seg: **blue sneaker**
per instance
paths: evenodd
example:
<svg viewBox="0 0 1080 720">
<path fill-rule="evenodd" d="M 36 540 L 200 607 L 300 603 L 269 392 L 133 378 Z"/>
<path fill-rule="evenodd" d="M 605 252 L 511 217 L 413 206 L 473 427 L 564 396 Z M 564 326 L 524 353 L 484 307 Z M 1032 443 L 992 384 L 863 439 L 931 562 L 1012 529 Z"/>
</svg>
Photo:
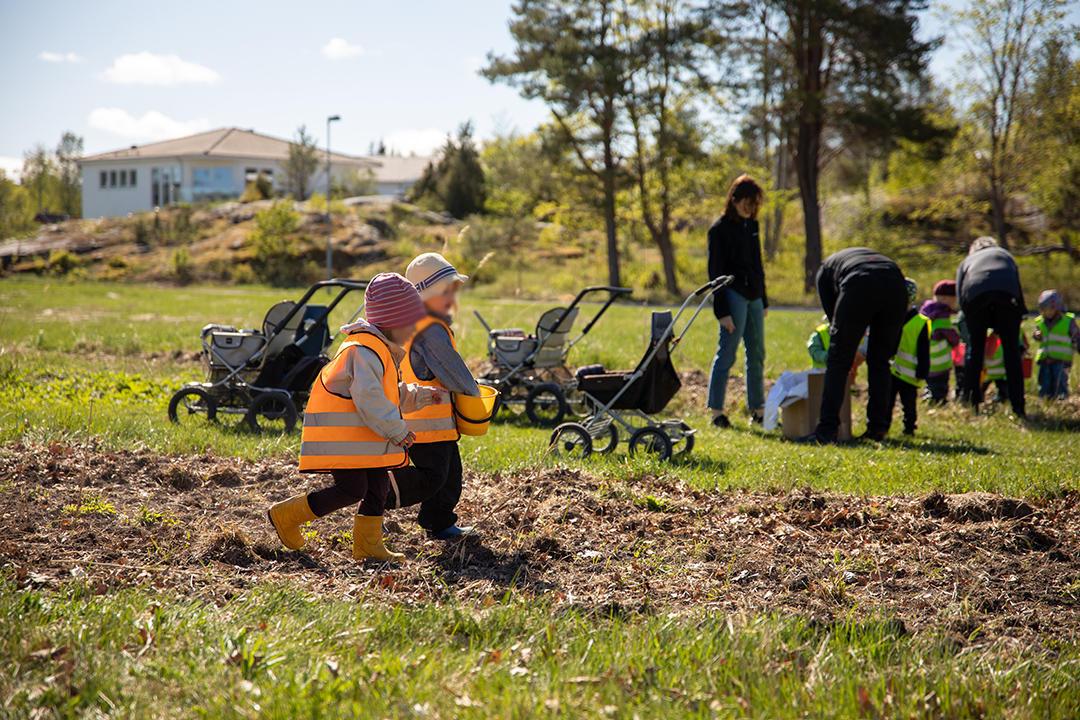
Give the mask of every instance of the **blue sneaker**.
<svg viewBox="0 0 1080 720">
<path fill-rule="evenodd" d="M 429 533 L 430 537 L 435 540 L 447 540 L 462 536 L 470 535 L 474 533 L 474 527 L 468 526 L 464 527 L 460 527 L 456 525 L 451 526 L 437 533 Z"/>
</svg>

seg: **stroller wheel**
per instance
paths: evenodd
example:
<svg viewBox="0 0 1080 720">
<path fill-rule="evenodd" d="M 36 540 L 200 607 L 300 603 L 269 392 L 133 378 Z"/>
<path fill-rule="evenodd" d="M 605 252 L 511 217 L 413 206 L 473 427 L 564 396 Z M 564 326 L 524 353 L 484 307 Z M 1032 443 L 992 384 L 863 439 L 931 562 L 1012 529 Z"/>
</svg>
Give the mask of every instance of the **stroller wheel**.
<svg viewBox="0 0 1080 720">
<path fill-rule="evenodd" d="M 188 387 L 177 391 L 171 398 L 168 409 L 169 419 L 174 423 L 180 424 L 192 422 L 195 416 L 201 416 L 204 421 L 212 421 L 216 420 L 217 405 L 208 392 L 196 387 Z"/>
<path fill-rule="evenodd" d="M 589 457 L 593 452 L 592 438 L 588 431 L 581 425 L 576 423 L 564 423 L 556 428 L 552 433 L 549 444 L 549 451 L 553 456 L 584 460 Z"/>
<path fill-rule="evenodd" d="M 643 427 L 635 432 L 629 442 L 629 450 L 631 455 L 636 455 L 640 452 L 661 461 L 667 460 L 671 458 L 673 451 L 672 443 L 668 436 L 661 430 L 655 427 Z"/>
<path fill-rule="evenodd" d="M 674 435 L 669 437 L 672 443 L 673 451 L 673 456 L 685 456 L 690 454 L 694 448 L 695 440 L 695 436 L 690 426 L 683 421 L 680 425 L 681 432 L 677 430 Z"/>
<path fill-rule="evenodd" d="M 559 425 L 567 414 L 567 405 L 565 396 L 561 388 L 555 383 L 543 383 L 531 388 L 525 402 L 525 411 L 530 421 L 543 427 L 551 427 Z"/>
<path fill-rule="evenodd" d="M 582 424 L 589 427 L 592 437 L 593 451 L 600 454 L 608 454 L 615 450 L 620 440 L 618 428 L 616 427 L 615 423 L 609 420 L 606 425 L 601 421 L 595 421 L 590 417 Z"/>
<path fill-rule="evenodd" d="M 287 393 L 265 392 L 256 396 L 252 402 L 245 416 L 246 421 L 253 432 L 269 432 L 290 433 L 295 427 L 298 415 L 295 405 Z"/>
</svg>

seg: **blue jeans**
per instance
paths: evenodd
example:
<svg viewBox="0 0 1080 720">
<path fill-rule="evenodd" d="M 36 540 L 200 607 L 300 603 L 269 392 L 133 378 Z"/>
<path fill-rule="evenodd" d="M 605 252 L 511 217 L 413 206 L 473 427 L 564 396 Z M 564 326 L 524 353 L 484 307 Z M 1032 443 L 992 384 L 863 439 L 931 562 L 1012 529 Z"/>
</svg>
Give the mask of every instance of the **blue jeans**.
<svg viewBox="0 0 1080 720">
<path fill-rule="evenodd" d="M 1069 395 L 1069 376 L 1072 365 L 1059 360 L 1051 360 L 1038 365 L 1038 389 L 1040 397 L 1057 398 L 1063 398 Z"/>
<path fill-rule="evenodd" d="M 727 288 L 727 295 L 735 332 L 729 332 L 721 326 L 719 330 L 719 346 L 712 365 L 708 390 L 708 408 L 722 411 L 724 407 L 729 373 L 735 362 L 736 354 L 740 340 L 744 343 L 746 358 L 745 374 L 748 409 L 752 411 L 764 409 L 765 399 L 763 375 L 765 355 L 764 328 L 764 308 L 762 299 L 748 300 L 735 291 Z"/>
</svg>

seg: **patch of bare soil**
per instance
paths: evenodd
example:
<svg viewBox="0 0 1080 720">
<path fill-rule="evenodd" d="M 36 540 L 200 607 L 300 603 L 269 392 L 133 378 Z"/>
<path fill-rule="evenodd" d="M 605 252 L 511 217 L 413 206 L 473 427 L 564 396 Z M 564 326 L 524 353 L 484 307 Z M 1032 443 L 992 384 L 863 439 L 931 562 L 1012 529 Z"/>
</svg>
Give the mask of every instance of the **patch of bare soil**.
<svg viewBox="0 0 1080 720">
<path fill-rule="evenodd" d="M 303 551 L 284 550 L 266 519 L 268 504 L 322 485 L 322 478 L 298 475 L 294 462 L 281 458 L 253 463 L 215 456 L 175 457 L 143 452 L 103 452 L 87 446 L 13 444 L 0 449 L 0 565 L 22 585 L 58 588 L 70 583 L 88 583 L 100 593 L 135 584 L 222 601 L 260 581 L 280 582 L 335 596 L 404 603 L 460 601 L 488 604 L 511 592 L 608 614 L 691 610 L 804 617 L 820 622 L 877 615 L 896 617 L 910 631 L 945 631 L 960 641 L 1006 636 L 1032 642 L 1051 635 L 1072 637 L 1080 625 L 1080 505 L 1077 493 L 1021 500 L 983 493 L 905 497 L 855 497 L 801 489 L 785 495 L 699 491 L 666 476 L 611 480 L 560 467 L 492 477 L 469 473 L 459 514 L 480 527 L 479 536 L 453 542 L 432 542 L 415 526 L 413 510 L 396 511 L 387 520 L 389 545 L 411 558 L 399 568 L 352 561 L 347 511 L 315 522 L 307 530 L 316 532 Z"/>
</svg>

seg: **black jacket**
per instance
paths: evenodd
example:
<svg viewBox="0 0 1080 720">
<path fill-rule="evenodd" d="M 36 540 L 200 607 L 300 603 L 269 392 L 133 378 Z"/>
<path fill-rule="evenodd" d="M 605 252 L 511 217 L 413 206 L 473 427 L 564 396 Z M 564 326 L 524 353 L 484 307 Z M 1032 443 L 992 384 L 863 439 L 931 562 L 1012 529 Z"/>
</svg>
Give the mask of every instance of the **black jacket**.
<svg viewBox="0 0 1080 720">
<path fill-rule="evenodd" d="M 734 279 L 729 287 L 748 300 L 762 299 L 764 307 L 768 307 L 764 270 L 762 263 L 758 221 L 751 219 L 733 221 L 721 216 L 708 230 L 708 272 L 710 281 L 724 275 L 732 275 Z M 719 292 L 713 295 L 715 316 L 719 319 L 731 314 L 726 292 Z"/>
<path fill-rule="evenodd" d="M 867 248 L 856 247 L 844 249 L 827 258 L 819 269 L 816 280 L 817 290 L 825 313 L 831 321 L 842 289 L 846 283 L 883 272 L 899 275 L 900 279 L 904 277 L 896 263 L 882 254 Z"/>
<path fill-rule="evenodd" d="M 1002 294 L 1014 299 L 1021 312 L 1026 312 L 1017 266 L 1013 257 L 1008 251 L 998 247 L 989 247 L 975 252 L 962 260 L 957 270 L 957 296 L 961 308 L 971 308 L 974 300 L 981 295 L 988 293 Z"/>
</svg>

